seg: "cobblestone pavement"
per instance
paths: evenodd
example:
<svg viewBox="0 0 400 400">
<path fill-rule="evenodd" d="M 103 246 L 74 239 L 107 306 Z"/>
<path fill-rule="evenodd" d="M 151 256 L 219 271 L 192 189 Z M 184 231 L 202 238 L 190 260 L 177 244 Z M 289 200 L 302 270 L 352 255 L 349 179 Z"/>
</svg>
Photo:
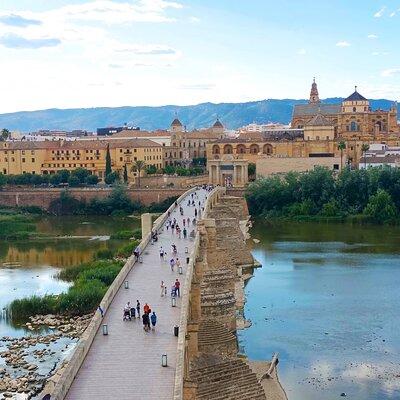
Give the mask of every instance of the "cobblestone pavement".
<svg viewBox="0 0 400 400">
<path fill-rule="evenodd" d="M 108 324 L 109 336 L 103 336 L 101 328 L 97 333 L 92 345 L 67 395 L 67 400 L 105 400 L 116 399 L 120 400 L 139 399 L 159 400 L 172 398 L 175 370 L 177 339 L 174 335 L 173 327 L 179 323 L 180 313 L 180 299 L 178 299 L 176 308 L 171 306 L 170 288 L 177 277 L 180 281 L 182 292 L 186 268 L 186 258 L 191 252 L 193 241 L 181 238 L 165 228 L 160 234 L 158 242 L 153 245 L 149 244 L 143 251 L 143 263 L 136 263 L 128 275 L 129 290 L 121 286 L 105 315 L 103 323 Z M 137 298 L 143 307 L 146 302 L 158 316 L 156 330 L 145 333 L 141 319 L 123 322 L 122 318 L 124 305 L 129 301 L 135 306 Z M 172 258 L 171 246 L 174 242 L 177 246 L 179 259 L 183 268 L 183 275 L 178 274 L 177 268 L 172 272 L 168 261 Z M 186 205 L 190 194 L 181 203 L 184 210 L 184 217 L 194 218 L 195 207 Z M 199 201 L 203 204 L 206 194 L 206 190 L 199 190 L 194 198 L 197 210 Z M 171 219 L 176 218 L 182 229 L 183 225 L 178 206 L 171 215 Z M 160 285 L 162 280 L 167 284 L 168 296 L 161 297 Z M 160 259 L 159 251 L 161 245 L 168 253 L 165 261 Z M 161 367 L 162 354 L 168 354 L 168 367 Z M 188 247 L 189 254 L 185 254 L 185 247 Z M 189 232 L 194 228 L 190 223 Z"/>
</svg>

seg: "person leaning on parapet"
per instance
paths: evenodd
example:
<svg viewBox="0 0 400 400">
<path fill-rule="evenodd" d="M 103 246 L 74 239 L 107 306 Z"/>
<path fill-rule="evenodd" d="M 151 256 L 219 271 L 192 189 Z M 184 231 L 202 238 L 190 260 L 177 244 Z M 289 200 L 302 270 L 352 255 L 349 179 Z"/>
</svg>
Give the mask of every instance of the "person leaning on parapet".
<svg viewBox="0 0 400 400">
<path fill-rule="evenodd" d="M 135 257 L 136 262 L 139 258 L 140 254 L 140 246 L 138 246 L 134 249 L 133 253 Z"/>
</svg>

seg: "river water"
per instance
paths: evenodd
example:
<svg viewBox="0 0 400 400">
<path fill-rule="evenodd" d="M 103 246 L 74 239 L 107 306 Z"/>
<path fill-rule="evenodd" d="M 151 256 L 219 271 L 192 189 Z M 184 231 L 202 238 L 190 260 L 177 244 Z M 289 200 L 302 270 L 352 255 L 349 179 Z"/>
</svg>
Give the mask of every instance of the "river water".
<svg viewBox="0 0 400 400">
<path fill-rule="evenodd" d="M 376 400 L 400 398 L 400 227 L 354 226 L 343 224 L 285 223 L 277 225 L 257 224 L 252 231 L 252 237 L 261 241 L 253 246 L 253 255 L 263 266 L 247 284 L 245 315 L 253 323 L 250 328 L 239 333 L 239 343 L 250 359 L 260 360 L 270 358 L 275 351 L 279 353 L 279 376 L 290 400 L 323 400 L 340 399 L 343 392 L 350 399 Z"/>
<path fill-rule="evenodd" d="M 140 227 L 140 220 L 128 217 L 89 217 L 72 216 L 67 217 L 44 217 L 37 222 L 37 231 L 55 239 L 44 239 L 25 241 L 0 241 L 0 312 L 4 309 L 12 300 L 33 295 L 58 294 L 68 289 L 69 283 L 56 279 L 55 276 L 61 269 L 92 260 L 95 253 L 100 249 L 109 248 L 113 249 L 121 245 L 121 241 L 107 239 L 111 234 L 123 230 L 134 229 Z M 23 327 L 13 324 L 5 318 L 0 318 L 0 337 L 5 336 L 20 337 L 25 335 L 28 331 Z M 56 239 L 57 236 L 77 236 L 82 238 Z M 3 311 L 0 316 L 5 316 Z"/>
</svg>

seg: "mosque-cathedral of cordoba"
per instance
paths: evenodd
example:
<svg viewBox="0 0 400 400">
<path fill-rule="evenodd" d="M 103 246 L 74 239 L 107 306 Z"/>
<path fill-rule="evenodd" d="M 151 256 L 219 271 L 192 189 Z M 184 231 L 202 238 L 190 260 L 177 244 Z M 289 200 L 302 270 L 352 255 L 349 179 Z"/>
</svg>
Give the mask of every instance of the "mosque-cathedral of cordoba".
<svg viewBox="0 0 400 400">
<path fill-rule="evenodd" d="M 257 174 L 266 175 L 294 170 L 302 171 L 312 169 L 317 165 L 321 165 L 338 170 L 347 163 L 356 168 L 362 156 L 362 144 L 383 143 L 389 146 L 400 146 L 400 127 L 397 117 L 397 104 L 393 103 L 390 110 L 372 110 L 369 101 L 358 92 L 356 87 L 354 92 L 340 104 L 327 104 L 320 101 L 317 85 L 314 78 L 308 103 L 294 106 L 291 124 L 291 128 L 278 132 L 241 132 L 237 138 L 233 139 L 226 138 L 208 143 L 207 152 L 209 161 L 221 158 L 228 154 L 237 159 L 245 159 L 257 165 Z M 339 142 L 345 142 L 345 147 L 344 151 L 338 148 Z"/>
</svg>

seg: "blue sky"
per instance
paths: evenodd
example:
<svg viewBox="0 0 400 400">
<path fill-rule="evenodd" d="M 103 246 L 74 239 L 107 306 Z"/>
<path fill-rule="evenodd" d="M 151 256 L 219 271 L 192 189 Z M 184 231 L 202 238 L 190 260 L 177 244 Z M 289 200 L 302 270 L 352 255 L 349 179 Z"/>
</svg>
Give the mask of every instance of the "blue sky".
<svg viewBox="0 0 400 400">
<path fill-rule="evenodd" d="M 0 112 L 7 112 L 57 107 L 62 108 L 133 105 L 194 104 L 201 102 L 235 102 L 274 98 L 307 98 L 313 75 L 317 78 L 321 97 L 347 96 L 357 84 L 360 92 L 367 97 L 400 100 L 400 0 L 331 0 L 327 1 L 265 0 L 61 0 L 2 0 L 0 7 L 0 93 Z"/>
</svg>

